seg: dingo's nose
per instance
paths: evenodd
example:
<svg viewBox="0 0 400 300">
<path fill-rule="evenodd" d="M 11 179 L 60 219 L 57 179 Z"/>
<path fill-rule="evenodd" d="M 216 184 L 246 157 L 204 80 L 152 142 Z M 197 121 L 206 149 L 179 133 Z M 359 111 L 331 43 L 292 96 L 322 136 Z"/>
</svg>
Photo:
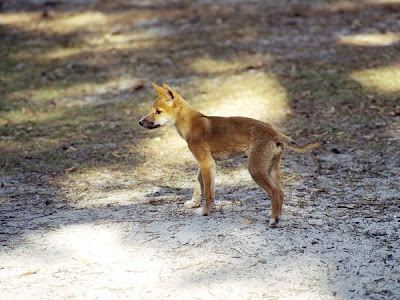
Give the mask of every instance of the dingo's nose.
<svg viewBox="0 0 400 300">
<path fill-rule="evenodd" d="M 143 120 L 140 120 L 139 123 L 139 125 L 143 127 Z"/>
</svg>

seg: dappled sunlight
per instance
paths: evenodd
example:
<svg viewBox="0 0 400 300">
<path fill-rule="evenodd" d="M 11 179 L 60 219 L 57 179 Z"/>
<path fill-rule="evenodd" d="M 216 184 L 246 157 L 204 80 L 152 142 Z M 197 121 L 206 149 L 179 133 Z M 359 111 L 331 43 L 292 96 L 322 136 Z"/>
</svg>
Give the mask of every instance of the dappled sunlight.
<svg viewBox="0 0 400 300">
<path fill-rule="evenodd" d="M 0 0 L 0 91 L 0 192 L 2 209 L 0 292 L 4 299 L 25 298 L 146 299 L 216 298 L 259 299 L 318 299 L 394 297 L 400 289 L 390 270 L 396 267 L 398 256 L 393 250 L 398 232 L 396 192 L 400 109 L 397 101 L 400 91 L 399 43 L 400 35 L 398 17 L 400 0 L 243 1 L 145 0 L 88 1 Z M 198 210 L 186 208 L 184 202 L 191 199 L 199 164 L 175 129 L 165 127 L 149 131 L 137 124 L 150 110 L 156 97 L 149 80 L 168 84 L 196 109 L 208 116 L 244 116 L 268 122 L 295 139 L 300 145 L 324 139 L 331 142 L 310 154 L 302 155 L 287 151 L 282 162 L 282 186 L 285 196 L 282 219 L 276 229 L 268 229 L 271 206 L 270 198 L 249 175 L 245 153 L 217 163 L 214 210 L 208 217 L 198 216 Z"/>
<path fill-rule="evenodd" d="M 240 65 L 241 64 L 237 61 L 225 61 L 212 59 L 204 57 L 195 59 L 191 62 L 191 68 L 196 71 L 208 73 L 209 72 L 213 73 L 214 72 L 222 72 L 233 71 L 237 69 Z"/>
<path fill-rule="evenodd" d="M 44 249 L 38 252 L 29 248 L 29 244 L 24 247 L 23 251 L 35 254 L 31 256 L 24 253 L 23 257 L 24 261 L 23 267 L 16 271 L 15 278 L 27 271 L 40 274 L 38 276 L 49 276 L 47 283 L 54 280 L 58 286 L 63 285 L 59 278 L 69 281 L 69 273 L 79 271 L 64 293 L 78 293 L 80 298 L 84 295 L 94 298 L 103 297 L 113 291 L 120 289 L 128 289 L 135 288 L 137 292 L 146 290 L 157 289 L 161 274 L 167 270 L 166 261 L 157 257 L 159 249 L 150 247 L 136 245 L 137 240 L 127 241 L 125 236 L 132 235 L 131 230 L 132 225 L 126 225 L 125 230 L 106 221 L 104 225 L 80 224 L 68 225 L 41 235 L 32 235 L 27 237 L 28 242 L 33 242 L 40 239 Z M 8 266 L 11 257 L 18 255 L 19 249 L 4 256 L 0 255 L 4 264 Z M 69 290 L 71 284 L 76 287 L 83 286 L 77 291 Z M 87 274 L 88 270 L 99 275 L 92 278 Z M 42 262 L 46 262 L 46 268 L 41 267 Z M 39 282 L 33 282 L 34 287 Z M 8 282 L 9 286 L 15 282 Z M 143 239 L 138 241 L 144 243 Z"/>
<path fill-rule="evenodd" d="M 242 285 L 245 296 L 250 289 L 254 295 L 262 295 L 268 285 L 268 295 L 274 295 L 284 299 L 332 298 L 328 275 L 331 266 L 310 254 L 306 255 L 295 255 L 291 257 L 271 256 L 269 251 L 277 251 L 273 245 L 270 250 L 264 250 L 268 255 L 264 265 L 256 262 L 266 254 L 259 253 L 247 261 L 234 255 L 231 243 L 227 241 L 223 242 L 224 246 L 206 244 L 202 247 L 193 247 L 186 244 L 180 246 L 181 242 L 194 239 L 198 242 L 206 237 L 198 232 L 200 228 L 196 219 L 195 224 L 181 228 L 182 232 L 178 231 L 167 247 L 160 246 L 168 241 L 170 234 L 165 230 L 171 223 L 164 224 L 161 229 L 157 226 L 135 227 L 132 233 L 132 225 L 127 226 L 126 231 L 110 224 L 98 224 L 95 228 L 91 225 L 76 225 L 68 226 L 47 234 L 46 240 L 55 251 L 61 252 L 65 258 L 72 258 L 81 265 L 105 272 L 112 277 L 101 277 L 90 284 L 91 288 L 103 285 L 116 288 L 145 288 L 153 291 L 152 295 L 161 295 L 169 292 L 170 296 L 189 297 L 204 297 L 214 294 L 220 295 L 236 286 Z M 245 249 L 249 252 L 258 252 L 254 248 L 265 244 L 264 239 L 253 238 Z M 229 233 L 234 240 L 243 239 L 243 232 L 235 227 Z M 254 275 L 243 282 L 239 274 L 245 267 Z M 204 251 L 210 251 L 210 256 L 204 257 Z M 143 231 L 153 234 L 145 236 Z M 237 290 L 237 296 L 241 296 L 241 291 Z M 122 238 L 127 235 L 131 237 L 127 239 Z M 213 235 L 208 239 L 215 239 Z M 161 285 L 164 289 L 158 290 Z M 151 241 L 142 240 L 145 238 Z M 176 255 L 171 255 L 171 251 Z"/>
<path fill-rule="evenodd" d="M 88 45 L 98 46 L 94 50 L 95 52 L 111 50 L 140 50 L 152 47 L 156 44 L 159 34 L 152 32 L 135 32 L 131 33 L 117 34 L 112 34 L 108 33 L 104 35 L 83 38 Z"/>
<path fill-rule="evenodd" d="M 97 165 L 89 166 L 77 166 L 70 172 L 58 179 L 58 184 L 66 198 L 74 203 L 75 207 L 104 207 L 111 204 L 126 205 L 148 202 L 151 198 L 145 198 L 147 194 L 157 193 L 160 187 L 175 185 L 181 189 L 188 180 L 192 189 L 192 178 L 196 172 L 184 171 L 187 167 L 195 170 L 197 165 L 184 140 L 170 128 L 161 128 L 155 135 L 146 130 L 147 136 L 140 140 L 140 144 L 132 142 L 127 144 L 122 151 L 116 149 L 107 153 L 107 159 L 114 158 L 120 161 L 125 159 L 127 163 L 122 167 L 120 163 L 114 165 L 110 163 L 104 166 Z M 134 160 L 133 164 L 130 160 Z"/>
<path fill-rule="evenodd" d="M 11 26 L 28 31 L 48 32 L 50 30 L 52 33 L 65 34 L 71 33 L 82 30 L 100 30 L 102 26 L 107 25 L 107 15 L 100 12 L 92 11 L 86 11 L 84 12 L 63 14 L 58 12 L 52 12 L 50 18 L 42 18 L 41 12 L 35 12 L 5 13 L 0 14 L 0 24 Z"/>
<path fill-rule="evenodd" d="M 87 82 L 56 86 L 44 87 L 40 89 L 27 89 L 10 93 L 10 97 L 17 98 L 28 98 L 31 105 L 38 105 L 48 103 L 49 101 L 54 102 L 60 107 L 67 107 L 93 105 L 97 105 L 109 102 L 117 102 L 117 99 L 101 99 L 101 96 L 106 94 L 117 95 L 124 92 L 133 92 L 136 85 L 141 84 L 142 80 L 137 78 L 129 77 L 114 77 L 107 80 L 102 79 L 103 82 Z"/>
<path fill-rule="evenodd" d="M 191 69 L 192 69 L 198 73 L 203 73 L 208 74 L 228 72 L 237 72 L 246 69 L 258 68 L 272 62 L 272 58 L 271 55 L 263 53 L 249 55 L 244 53 L 239 56 L 226 60 L 212 58 L 208 56 L 191 59 L 188 63 Z"/>
<path fill-rule="evenodd" d="M 35 122 L 36 124 L 50 122 L 63 118 L 66 110 L 76 107 L 94 106 L 103 105 L 109 103 L 115 103 L 126 100 L 130 93 L 134 91 L 135 86 L 142 84 L 140 79 L 128 77 L 115 77 L 101 83 L 88 82 L 72 84 L 65 86 L 44 87 L 40 89 L 28 89 L 20 90 L 10 93 L 9 99 L 26 99 L 23 108 L 18 107 L 4 111 L 0 113 L 1 118 L 9 125 L 16 125 L 27 122 Z M 129 93 L 126 95 L 119 95 L 122 93 Z"/>
<path fill-rule="evenodd" d="M 199 89 L 204 93 L 196 98 L 202 112 L 208 115 L 231 116 L 241 116 L 254 118 L 275 123 L 282 121 L 290 111 L 288 104 L 288 97 L 286 91 L 275 74 L 252 70 L 228 77 L 217 77 L 200 81 L 200 85 Z"/>
<path fill-rule="evenodd" d="M 26 12 L 22 13 L 18 12 L 19 13 L 6 12 L 8 13 L 0 13 L 0 25 L 12 25 L 17 27 L 18 28 L 22 28 L 25 26 L 32 26 L 30 22 L 36 22 L 38 21 L 40 17 L 38 13 L 34 12 Z"/>
<path fill-rule="evenodd" d="M 48 231 L 40 231 L 23 235 L 26 242 L 1 254 L 3 269 L 10 273 L 4 285 L 10 289 L 16 285 L 20 287 L 19 292 L 24 291 L 22 285 L 28 284 L 28 288 L 38 293 L 45 279 L 47 284 L 58 287 L 57 291 L 70 296 L 75 295 L 78 288 L 78 295 L 94 298 L 115 295 L 119 291 L 131 293 L 137 297 L 164 298 L 208 298 L 212 295 L 227 296 L 235 292 L 235 297 L 247 297 L 250 292 L 253 297 L 263 298 L 267 295 L 281 299 L 332 299 L 329 272 L 332 268 L 329 257 L 322 259 L 310 253 L 305 254 L 295 253 L 290 256 L 282 254 L 292 248 L 290 243 L 276 241 L 276 234 L 270 234 L 272 241 L 265 239 L 264 227 L 240 225 L 239 219 L 234 219 L 229 229 L 218 229 L 217 219 L 208 222 L 193 216 L 186 220 L 147 220 L 148 214 L 116 223 L 105 212 L 97 211 L 94 223 L 79 219 L 91 213 L 88 209 L 77 211 L 62 211 L 65 217 L 75 215 L 75 223 L 63 224 Z M 114 217 L 128 218 L 126 208 L 114 213 Z M 14 263 L 17 259 L 24 262 L 17 268 Z M 203 230 L 212 224 L 215 229 Z M 294 239 L 300 243 L 300 237 Z M 7 278 L 0 274 L 0 278 Z"/>
<path fill-rule="evenodd" d="M 337 40 L 339 44 L 353 46 L 389 46 L 400 42 L 400 33 L 388 33 L 376 34 L 361 34 L 341 36 Z"/>
<path fill-rule="evenodd" d="M 111 55 L 117 50 L 120 51 L 145 50 L 155 45 L 155 40 L 148 39 L 137 41 L 133 39 L 132 41 L 126 41 L 126 43 L 120 43 L 120 44 L 106 41 L 104 36 L 87 37 L 83 40 L 87 43 L 78 47 L 68 48 L 60 48 L 52 49 L 46 52 L 35 55 L 35 60 L 42 62 L 55 61 L 67 59 L 71 61 L 70 67 L 76 61 L 86 61 L 93 64 L 101 62 L 100 57 L 92 57 L 93 53 L 98 56 L 102 55 L 106 56 Z M 19 58 L 27 59 L 31 57 L 30 53 L 17 54 Z"/>
<path fill-rule="evenodd" d="M 118 45 L 123 49 L 131 48 L 136 49 L 142 47 L 149 47 L 153 44 L 149 40 L 168 35 L 173 33 L 163 26 L 157 26 L 157 24 L 162 18 L 173 17 L 179 17 L 181 13 L 180 10 L 176 10 L 154 11 L 150 9 L 142 11 L 128 10 L 127 12 L 105 13 L 98 11 L 88 11 L 63 13 L 55 11 L 50 13 L 50 17 L 45 18 L 38 12 L 0 13 L 0 24 L 29 32 L 37 32 L 37 33 L 62 35 L 75 34 L 79 37 L 79 42 L 85 42 L 89 45 L 94 45 L 107 47 L 112 44 Z M 152 17 L 152 22 L 147 19 Z"/>
<path fill-rule="evenodd" d="M 400 4 L 400 0 L 371 0 L 367 1 L 367 3 L 369 2 L 375 4 L 379 5 L 383 5 L 388 4 L 386 5 L 395 4 Z"/>
<path fill-rule="evenodd" d="M 19 109 L 12 110 L 0 113 L 2 119 L 2 123 L 7 125 L 15 125 L 27 122 L 36 122 L 34 123 L 47 122 L 52 121 L 58 119 L 62 116 L 63 112 L 62 110 L 55 109 L 47 110 L 33 111 L 31 106 L 30 107 Z M 37 105 L 39 104 L 35 102 L 31 102 L 30 105 Z M 27 129 L 30 130 L 28 125 Z"/>
<path fill-rule="evenodd" d="M 321 3 L 316 11 L 323 10 L 327 10 L 333 13 L 351 11 L 363 9 L 376 6 L 377 7 L 381 5 L 393 5 L 400 4 L 400 0 L 355 0 L 349 1 L 351 0 L 343 0 L 339 1 L 325 1 L 328 3 Z"/>
<path fill-rule="evenodd" d="M 155 45 L 159 37 L 165 35 L 164 28 L 160 26 L 157 31 L 153 28 L 147 29 L 140 26 L 135 26 L 136 22 L 140 23 L 143 18 L 137 12 L 105 14 L 97 11 L 85 11 L 85 12 L 62 14 L 58 12 L 52 12 L 52 17 L 43 19 L 40 14 L 35 12 L 13 13 L 0 14 L 0 25 L 5 25 L 13 29 L 19 29 L 31 33 L 59 35 L 75 34 L 80 43 L 74 43 L 65 47 L 53 49 L 32 54 L 30 51 L 22 52 L 16 54 L 10 53 L 10 57 L 18 59 L 31 59 L 44 62 L 47 60 L 73 58 L 81 54 L 93 54 L 116 50 L 141 50 L 149 48 Z M 36 46 L 38 36 L 30 42 Z M 177 13 L 168 12 L 164 15 L 173 15 Z M 145 15 L 149 15 L 148 11 Z"/>
<path fill-rule="evenodd" d="M 102 26 L 107 24 L 107 15 L 100 12 L 90 11 L 82 12 L 78 14 L 75 14 L 63 16 L 58 16 L 56 20 L 51 20 L 51 29 L 55 32 L 60 33 L 64 33 L 62 34 L 73 32 L 84 29 L 85 30 L 99 30 Z"/>
<path fill-rule="evenodd" d="M 98 226 L 95 228 L 89 225 L 75 225 L 71 226 L 67 226 L 49 234 L 48 238 L 50 243 L 57 247 L 66 254 L 68 254 L 86 264 L 103 263 L 110 263 L 122 257 L 127 258 L 128 254 L 120 242 L 120 231 L 104 226 Z"/>
<path fill-rule="evenodd" d="M 342 11 L 353 10 L 360 6 L 362 3 L 358 1 L 345 1 L 334 1 L 326 3 L 322 3 L 320 10 L 329 10 L 334 12 L 338 11 Z"/>
<path fill-rule="evenodd" d="M 379 92 L 389 93 L 393 93 L 400 92 L 400 65 L 394 65 L 389 66 L 367 69 L 360 71 L 351 72 L 350 77 L 359 83 L 366 88 L 373 89 Z"/>
</svg>

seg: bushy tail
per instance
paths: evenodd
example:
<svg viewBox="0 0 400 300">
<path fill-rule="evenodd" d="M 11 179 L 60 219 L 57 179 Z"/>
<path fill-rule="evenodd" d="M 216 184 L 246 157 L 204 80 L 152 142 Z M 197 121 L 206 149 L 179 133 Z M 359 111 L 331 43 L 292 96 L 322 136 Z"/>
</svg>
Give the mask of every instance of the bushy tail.
<svg viewBox="0 0 400 300">
<path fill-rule="evenodd" d="M 325 142 L 327 141 L 322 141 L 310 143 L 307 144 L 302 146 L 296 144 L 295 142 L 285 135 L 282 134 L 282 140 L 288 147 L 297 152 L 302 153 L 308 152 L 315 148 L 319 147 L 327 143 Z"/>
<path fill-rule="evenodd" d="M 291 149 L 297 152 L 302 153 L 310 151 L 315 148 L 319 147 L 325 144 L 327 142 L 323 141 L 319 141 L 321 142 L 316 142 L 305 144 L 307 145 L 300 146 L 294 143 L 294 142 L 287 144 Z"/>
</svg>

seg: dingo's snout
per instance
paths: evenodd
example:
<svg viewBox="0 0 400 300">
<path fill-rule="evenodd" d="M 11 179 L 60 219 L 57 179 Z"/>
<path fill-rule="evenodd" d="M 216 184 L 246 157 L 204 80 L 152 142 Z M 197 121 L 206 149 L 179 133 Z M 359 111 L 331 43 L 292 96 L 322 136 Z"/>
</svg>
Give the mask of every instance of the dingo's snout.
<svg viewBox="0 0 400 300">
<path fill-rule="evenodd" d="M 139 121 L 139 125 L 145 128 L 150 129 L 154 129 L 160 127 L 160 125 L 159 124 L 155 125 L 154 122 L 150 121 L 145 118 L 144 118 Z"/>
</svg>

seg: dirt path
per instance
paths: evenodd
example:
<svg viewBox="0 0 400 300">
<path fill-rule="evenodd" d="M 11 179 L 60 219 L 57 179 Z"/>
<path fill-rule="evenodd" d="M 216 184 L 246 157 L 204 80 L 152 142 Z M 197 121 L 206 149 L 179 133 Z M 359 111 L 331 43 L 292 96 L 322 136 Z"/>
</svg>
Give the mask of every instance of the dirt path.
<svg viewBox="0 0 400 300">
<path fill-rule="evenodd" d="M 399 293 L 399 263 L 398 238 L 400 227 L 397 194 L 398 168 L 388 168 L 386 178 L 352 178 L 346 173 L 347 165 L 355 160 L 351 155 L 321 155 L 321 162 L 335 165 L 342 175 L 330 174 L 315 176 L 316 164 L 309 156 L 287 167 L 300 170 L 309 166 L 296 183 L 286 188 L 287 198 L 284 217 L 279 228 L 272 230 L 267 228 L 267 209 L 270 203 L 251 181 L 244 168 L 238 168 L 227 176 L 219 176 L 217 212 L 209 217 L 200 217 L 183 208 L 183 201 L 190 198 L 190 189 L 168 188 L 159 193 L 156 187 L 146 189 L 149 194 L 130 196 L 130 201 L 109 204 L 107 200 L 99 200 L 95 207 L 76 207 L 63 203 L 46 205 L 43 198 L 54 197 L 53 190 L 23 186 L 17 179 L 6 178 L 6 202 L 2 207 L 1 295 L 4 299 L 29 298 L 33 299 L 76 298 L 80 299 L 163 298 L 180 299 L 195 298 L 318 299 L 383 298 L 394 299 Z M 372 192 L 366 191 L 368 184 L 376 184 L 377 189 Z M 189 188 L 191 180 L 175 183 Z M 26 195 L 28 188 L 32 194 Z"/>
<path fill-rule="evenodd" d="M 1 78 L 4 87 L 1 125 L 0 230 L 0 299 L 397 299 L 400 294 L 400 202 L 399 197 L 400 93 L 394 73 L 398 75 L 399 5 L 380 1 L 315 1 L 310 4 L 300 1 L 78 1 L 21 1 L 4 1 L 0 29 L 7 49 L 0 48 L 9 60 L 5 65 L 11 77 L 38 88 L 26 89 L 18 84 L 14 86 L 2 72 Z M 238 114 L 268 120 L 299 140 L 326 139 L 331 143 L 313 155 L 299 155 L 288 151 L 283 162 L 283 177 L 285 196 L 284 215 L 277 229 L 268 229 L 269 199 L 248 176 L 245 157 L 221 162 L 218 167 L 215 213 L 202 218 L 182 205 L 191 195 L 196 165 L 185 145 L 174 132 L 166 130 L 147 132 L 138 127 L 137 120 L 147 111 L 154 96 L 147 83 L 149 79 L 165 81 L 174 86 L 195 106 L 205 112 L 223 115 Z"/>
</svg>

